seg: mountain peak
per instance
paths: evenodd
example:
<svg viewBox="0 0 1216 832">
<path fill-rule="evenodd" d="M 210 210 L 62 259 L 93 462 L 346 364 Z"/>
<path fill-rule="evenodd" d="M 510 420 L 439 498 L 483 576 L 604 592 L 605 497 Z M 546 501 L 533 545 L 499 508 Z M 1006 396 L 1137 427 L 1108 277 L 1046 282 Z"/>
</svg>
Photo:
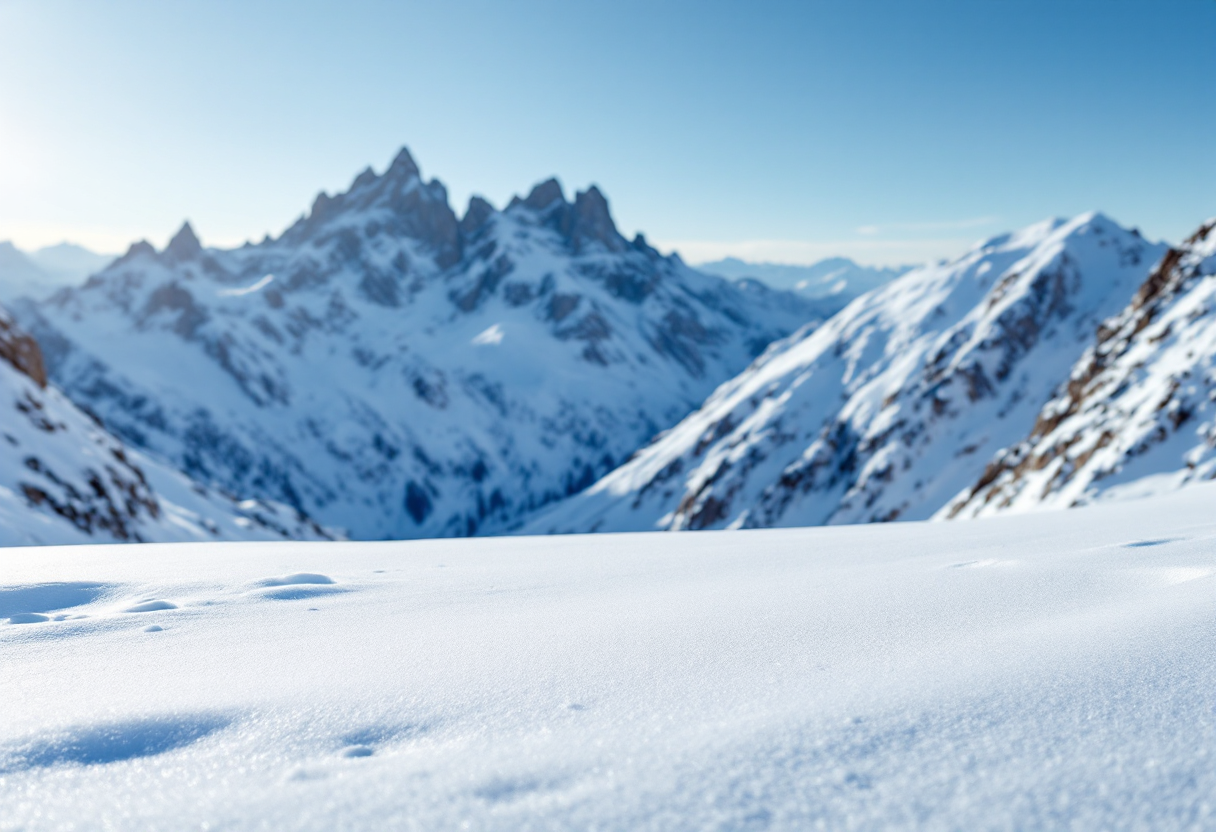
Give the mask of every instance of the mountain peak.
<svg viewBox="0 0 1216 832">
<path fill-rule="evenodd" d="M 587 190 L 576 194 L 573 210 L 574 218 L 572 236 L 575 246 L 580 248 L 583 241 L 596 241 L 601 243 L 610 251 L 617 252 L 627 250 L 628 244 L 619 233 L 611 216 L 607 200 L 596 186 L 592 185 Z"/>
<path fill-rule="evenodd" d="M 551 178 L 536 185 L 529 194 L 527 198 L 523 200 L 521 204 L 530 209 L 538 211 L 547 208 L 557 201 L 566 202 L 560 182 L 555 178 Z"/>
<path fill-rule="evenodd" d="M 488 220 L 495 210 L 492 204 L 476 194 L 470 197 L 468 206 L 464 215 L 460 222 L 460 229 L 466 235 L 471 234 L 483 226 Z"/>
<path fill-rule="evenodd" d="M 421 173 L 407 147 L 403 146 L 395 157 L 385 173 L 385 177 L 408 179 Z"/>
<path fill-rule="evenodd" d="M 202 252 L 202 247 L 188 219 L 171 240 L 166 248 L 164 253 L 168 259 L 174 262 L 180 262 L 194 258 Z"/>
</svg>

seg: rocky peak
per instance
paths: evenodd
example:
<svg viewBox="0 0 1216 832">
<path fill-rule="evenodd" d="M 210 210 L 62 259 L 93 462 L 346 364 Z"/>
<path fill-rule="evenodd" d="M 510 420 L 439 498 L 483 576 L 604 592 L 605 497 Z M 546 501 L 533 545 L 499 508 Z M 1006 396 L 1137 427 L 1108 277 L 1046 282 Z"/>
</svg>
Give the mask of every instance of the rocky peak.
<svg viewBox="0 0 1216 832">
<path fill-rule="evenodd" d="M 555 178 L 550 178 L 534 187 L 526 199 L 521 201 L 516 198 L 512 200 L 512 205 L 521 204 L 528 209 L 536 211 L 543 211 L 559 201 L 565 205 L 565 197 L 559 181 Z"/>
<path fill-rule="evenodd" d="M 183 262 L 197 257 L 202 251 L 202 247 L 189 221 L 186 221 L 178 232 L 171 240 L 164 252 L 165 257 L 171 262 Z"/>
<path fill-rule="evenodd" d="M 409 151 L 404 145 L 397 154 L 382 178 L 394 180 L 406 180 L 420 176 L 420 170 Z"/>
<path fill-rule="evenodd" d="M 480 196 L 474 195 L 470 198 L 464 217 L 460 221 L 460 231 L 467 236 L 472 234 L 485 225 L 495 210 L 492 204 Z"/>
<path fill-rule="evenodd" d="M 576 250 L 580 250 L 585 243 L 591 241 L 600 242 L 611 252 L 622 252 L 629 248 L 627 241 L 620 235 L 610 214 L 608 202 L 596 186 L 592 185 L 585 191 L 577 193 L 573 208 L 572 241 Z"/>
</svg>

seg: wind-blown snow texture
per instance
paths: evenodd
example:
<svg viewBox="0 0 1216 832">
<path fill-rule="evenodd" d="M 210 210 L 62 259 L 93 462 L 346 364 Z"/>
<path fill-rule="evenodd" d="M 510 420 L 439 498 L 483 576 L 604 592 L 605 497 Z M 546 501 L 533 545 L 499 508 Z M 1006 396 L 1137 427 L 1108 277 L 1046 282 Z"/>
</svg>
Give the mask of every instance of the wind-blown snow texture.
<svg viewBox="0 0 1216 832">
<path fill-rule="evenodd" d="M 954 261 L 920 268 L 860 298 L 821 327 L 775 344 L 745 372 L 722 386 L 699 409 L 588 490 L 536 518 L 525 528 L 535 532 L 602 531 L 813 525 L 928 518 L 954 496 L 977 481 L 994 452 L 1026 436 L 1038 412 L 1092 339 L 1098 323 L 1124 305 L 1166 249 L 1094 213 L 1071 220 L 1048 221 L 987 241 Z"/>
<path fill-rule="evenodd" d="M 277 239 L 229 251 L 204 249 L 187 224 L 163 253 L 141 243 L 80 289 L 61 292 L 44 304 L 20 306 L 21 320 L 43 345 L 52 379 L 124 440 L 168 459 L 192 477 L 238 493 L 284 500 L 323 522 L 364 538 L 464 535 L 508 529 L 529 512 L 588 486 L 660 430 L 678 421 L 773 340 L 822 315 L 815 303 L 752 283 L 741 286 L 691 270 L 675 257 L 662 257 L 639 236 L 630 243 L 617 232 L 604 198 L 594 186 L 569 203 L 552 179 L 500 212 L 476 197 L 458 221 L 439 181 L 425 182 L 404 149 L 382 176 L 367 169 L 344 195 L 318 197 L 310 213 Z"/>
<path fill-rule="evenodd" d="M 329 534 L 288 506 L 255 500 L 238 501 L 190 482 L 186 477 L 125 447 L 47 383 L 41 354 L 35 341 L 17 327 L 7 312 L 0 307 L 0 411 L 6 414 L 0 422 L 0 546 L 127 541 L 327 539 Z"/>
<path fill-rule="evenodd" d="M 6 551 L 0 607 L 1 622 L 0 828 L 28 830 L 339 829 L 957 829 L 1202 830 L 1216 826 L 1216 733 L 1215 490 L 1204 484 L 1160 499 L 964 523 L 921 523 L 790 530 L 385 543 L 160 545 Z"/>
<path fill-rule="evenodd" d="M 1170 250 L 1124 310 L 1101 325 L 1093 344 L 1076 364 L 1058 396 L 1045 405 L 1027 439 L 999 453 L 975 485 L 942 511 L 944 516 L 970 517 L 999 512 L 1068 507 L 1093 501 L 1168 490 L 1216 476 L 1216 264 L 1216 219 L 1205 223 L 1182 247 Z"/>
</svg>

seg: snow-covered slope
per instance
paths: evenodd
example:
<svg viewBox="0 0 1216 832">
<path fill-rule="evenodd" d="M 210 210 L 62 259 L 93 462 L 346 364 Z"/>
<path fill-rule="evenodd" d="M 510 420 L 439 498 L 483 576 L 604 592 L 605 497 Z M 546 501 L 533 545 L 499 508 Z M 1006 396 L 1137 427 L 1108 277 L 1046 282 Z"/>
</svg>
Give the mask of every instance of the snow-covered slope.
<svg viewBox="0 0 1216 832">
<path fill-rule="evenodd" d="M 103 268 L 114 257 L 95 253 L 78 245 L 62 243 L 27 253 L 15 247 L 11 242 L 3 241 L 0 245 L 0 303 L 11 303 L 21 297 L 41 299 L 61 288 L 82 283 L 88 275 Z"/>
<path fill-rule="evenodd" d="M 837 257 L 825 259 L 809 265 L 802 265 L 760 262 L 755 263 L 729 257 L 724 259 L 697 265 L 700 270 L 735 280 L 749 278 L 759 280 L 774 288 L 794 291 L 806 297 L 837 300 L 842 307 L 849 301 L 890 281 L 911 270 L 912 266 L 885 267 L 863 266 L 847 258 Z"/>
<path fill-rule="evenodd" d="M 133 541 L 326 539 L 328 534 L 287 506 L 252 500 L 240 502 L 189 482 L 184 476 L 123 446 L 52 387 L 47 386 L 41 353 L 35 341 L 17 328 L 7 312 L 0 307 L 0 411 L 6 415 L 0 421 L 0 546 L 40 544 Z"/>
<path fill-rule="evenodd" d="M 141 243 L 79 290 L 63 291 L 44 304 L 19 306 L 22 321 L 44 345 L 51 378 L 122 438 L 171 461 L 194 478 L 242 493 L 283 500 L 360 538 L 457 535 L 504 530 L 532 510 L 586 487 L 659 431 L 691 411 L 720 383 L 741 370 L 770 342 L 819 315 L 814 303 L 752 283 L 739 287 L 659 255 L 641 236 L 628 242 L 617 231 L 604 198 L 594 186 L 568 203 L 554 179 L 499 212 L 477 197 L 458 221 L 439 181 L 425 182 L 404 149 L 382 176 L 366 169 L 345 194 L 318 197 L 310 212 L 279 238 L 233 250 L 203 249 L 188 224 L 161 253 Z"/>
<path fill-rule="evenodd" d="M 0 582 L 0 828 L 19 830 L 673 830 L 1209 830 L 1216 826 L 1216 661 L 1215 485 L 1202 485 L 1162 498 L 991 520 L 732 532 L 362 543 L 74 547 L 5 551 Z"/>
<path fill-rule="evenodd" d="M 1056 397 L 1044 406 L 1027 439 L 999 453 L 976 483 L 942 511 L 943 516 L 969 517 L 999 512 L 1068 507 L 1095 501 L 1176 488 L 1187 483 L 1216 477 L 1216 304 L 1216 219 L 1205 223 L 1184 245 L 1167 253 L 1124 310 L 1102 324 L 1093 343 L 1077 363 Z"/>
<path fill-rule="evenodd" d="M 1039 409 L 1091 339 L 1099 321 L 1123 306 L 1165 249 L 1097 214 L 1088 214 L 1069 221 L 1048 221 L 984 242 L 957 260 L 920 268 L 857 300 L 819 329 L 777 343 L 741 375 L 723 385 L 697 411 L 588 490 L 534 520 L 527 528 L 534 532 L 787 526 L 926 518 L 979 477 L 994 451 L 1026 435 Z"/>
</svg>

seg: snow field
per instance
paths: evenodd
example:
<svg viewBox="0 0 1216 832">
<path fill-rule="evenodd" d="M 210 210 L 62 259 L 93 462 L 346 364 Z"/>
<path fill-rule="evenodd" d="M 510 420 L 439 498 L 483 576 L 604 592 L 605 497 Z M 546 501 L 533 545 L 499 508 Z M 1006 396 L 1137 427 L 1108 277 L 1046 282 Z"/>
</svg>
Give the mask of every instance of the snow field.
<svg viewBox="0 0 1216 832">
<path fill-rule="evenodd" d="M 365 543 L 244 543 L 7 549 L 0 593 L 0 703 L 0 829 L 878 829 L 1202 829 L 1216 824 L 1216 592 L 1216 487 L 1199 485 L 1166 497 L 1063 512 L 966 522 L 755 531 Z"/>
</svg>

